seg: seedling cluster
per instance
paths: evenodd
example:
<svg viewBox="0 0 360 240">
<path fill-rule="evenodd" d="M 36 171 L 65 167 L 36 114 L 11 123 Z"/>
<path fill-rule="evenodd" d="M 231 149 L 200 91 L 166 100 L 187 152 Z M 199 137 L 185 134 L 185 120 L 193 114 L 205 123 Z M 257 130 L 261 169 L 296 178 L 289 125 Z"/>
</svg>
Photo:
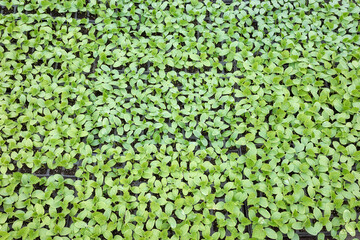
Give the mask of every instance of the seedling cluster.
<svg viewBox="0 0 360 240">
<path fill-rule="evenodd" d="M 359 0 L 253 0 L 247 1 L 173 0 L 167 1 L 145 0 L 2 0 L 0 14 L 0 233 L 1 239 L 260 239 L 300 239 L 306 237 L 344 239 L 360 230 L 360 140 L 360 14 Z"/>
</svg>

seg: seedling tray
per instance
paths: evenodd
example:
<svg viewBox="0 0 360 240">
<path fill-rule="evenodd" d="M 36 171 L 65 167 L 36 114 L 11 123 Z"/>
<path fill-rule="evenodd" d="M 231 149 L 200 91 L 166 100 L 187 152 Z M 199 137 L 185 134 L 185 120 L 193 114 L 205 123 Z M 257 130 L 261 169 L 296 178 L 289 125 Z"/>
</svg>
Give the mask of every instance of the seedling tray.
<svg viewBox="0 0 360 240">
<path fill-rule="evenodd" d="M 7 239 L 40 239 L 60 237 L 70 239 L 344 239 L 359 232 L 360 126 L 359 103 L 360 79 L 359 20 L 360 9 L 358 1 L 208 1 L 155 1 L 149 0 L 123 1 L 87 0 L 74 3 L 51 0 L 39 1 L 8 1 L 0 1 L 0 171 L 0 235 Z"/>
</svg>

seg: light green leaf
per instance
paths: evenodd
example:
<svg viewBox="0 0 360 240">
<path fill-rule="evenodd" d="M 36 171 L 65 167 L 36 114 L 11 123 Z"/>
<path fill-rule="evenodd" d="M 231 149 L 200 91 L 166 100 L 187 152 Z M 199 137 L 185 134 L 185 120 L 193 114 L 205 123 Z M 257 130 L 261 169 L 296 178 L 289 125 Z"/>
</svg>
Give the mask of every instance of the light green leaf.
<svg viewBox="0 0 360 240">
<path fill-rule="evenodd" d="M 277 239 L 277 234 L 273 229 L 269 228 L 265 228 L 266 234 L 269 238 L 273 239 Z"/>
<path fill-rule="evenodd" d="M 255 225 L 255 227 L 253 229 L 253 237 L 259 239 L 264 239 L 266 237 L 266 233 L 261 225 Z"/>
<path fill-rule="evenodd" d="M 350 221 L 351 215 L 350 211 L 347 209 L 345 210 L 344 210 L 343 214 L 343 218 L 346 223 L 348 223 Z"/>
<path fill-rule="evenodd" d="M 83 228 L 87 227 L 87 224 L 83 221 L 79 221 L 75 223 L 75 226 L 78 228 Z"/>
<path fill-rule="evenodd" d="M 168 222 L 170 225 L 170 227 L 174 229 L 176 226 L 176 222 L 174 218 L 172 217 L 171 216 L 168 220 Z"/>
<path fill-rule="evenodd" d="M 259 212 L 262 216 L 266 218 L 270 218 L 270 213 L 265 209 L 261 208 L 260 207 Z"/>
<path fill-rule="evenodd" d="M 103 214 L 99 212 L 94 212 L 96 213 L 92 213 L 94 214 L 92 215 L 95 221 L 101 225 L 102 225 L 106 224 L 107 220 L 107 219 Z"/>
<path fill-rule="evenodd" d="M 355 231 L 356 227 L 356 223 L 355 222 L 352 222 L 345 224 L 345 228 L 348 233 L 352 236 L 354 237 L 356 234 L 356 229 Z"/>
</svg>

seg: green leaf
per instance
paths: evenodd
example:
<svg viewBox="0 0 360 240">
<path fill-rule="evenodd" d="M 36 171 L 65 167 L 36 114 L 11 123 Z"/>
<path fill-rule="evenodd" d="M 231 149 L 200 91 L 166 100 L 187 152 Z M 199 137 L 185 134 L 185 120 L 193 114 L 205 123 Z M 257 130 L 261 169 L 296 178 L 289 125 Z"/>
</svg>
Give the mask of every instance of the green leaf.
<svg viewBox="0 0 360 240">
<path fill-rule="evenodd" d="M 32 197 L 34 198 L 43 199 L 41 200 L 45 199 L 45 193 L 43 191 L 39 190 L 35 190 L 32 194 Z"/>
<path fill-rule="evenodd" d="M 87 227 L 87 224 L 83 221 L 79 221 L 75 223 L 75 226 L 78 228 L 83 228 Z"/>
<path fill-rule="evenodd" d="M 320 208 L 315 207 L 314 210 L 314 215 L 317 220 L 319 220 L 322 216 L 322 214 L 320 210 L 318 209 Z"/>
<path fill-rule="evenodd" d="M 37 203 L 35 205 L 35 209 L 38 214 L 40 215 L 44 215 L 44 210 L 43 206 Z"/>
<path fill-rule="evenodd" d="M 195 137 L 199 138 L 201 135 L 200 131 L 196 130 L 193 130 L 193 133 Z"/>
<path fill-rule="evenodd" d="M 316 235 L 322 230 L 323 226 L 320 222 L 317 222 L 313 225 L 315 226 L 310 226 L 305 228 L 306 231 L 312 235 L 316 236 Z"/>
<path fill-rule="evenodd" d="M 355 222 L 352 222 L 345 224 L 345 228 L 348 233 L 352 236 L 354 237 L 356 234 L 356 229 L 355 231 L 356 227 L 356 223 Z"/>
<path fill-rule="evenodd" d="M 230 72 L 231 70 L 232 72 L 233 64 L 234 63 L 228 62 L 230 63 L 226 63 L 226 70 Z"/>
<path fill-rule="evenodd" d="M 172 213 L 174 208 L 173 204 L 169 202 L 169 203 L 166 204 L 165 208 L 165 212 L 169 217 Z"/>
<path fill-rule="evenodd" d="M 96 213 L 92 213 L 94 214 L 92 215 L 94 219 L 98 224 L 99 222 L 99 225 L 103 225 L 106 224 L 107 220 L 107 219 L 103 214 L 99 212 L 94 212 Z"/>
<path fill-rule="evenodd" d="M 175 219 L 172 217 L 171 216 L 168 220 L 168 222 L 170 225 L 170 227 L 174 229 L 176 226 L 177 225 Z"/>
<path fill-rule="evenodd" d="M 347 209 L 345 210 L 344 210 L 343 214 L 343 218 L 346 223 L 348 223 L 349 222 L 351 218 L 351 214 L 349 210 Z"/>
<path fill-rule="evenodd" d="M 78 130 L 76 128 L 72 127 L 70 128 L 69 128 L 67 132 L 70 137 L 75 138 L 77 135 Z"/>
<path fill-rule="evenodd" d="M 265 209 L 261 208 L 260 207 L 259 212 L 262 216 L 266 218 L 270 218 L 270 213 Z"/>
<path fill-rule="evenodd" d="M 167 45 L 163 42 L 158 42 L 157 45 L 160 49 L 164 50 L 166 46 Z"/>
<path fill-rule="evenodd" d="M 313 200 L 306 196 L 303 196 L 301 199 L 301 203 L 306 206 L 312 206 L 314 205 Z"/>
<path fill-rule="evenodd" d="M 266 234 L 269 238 L 273 239 L 277 239 L 277 234 L 273 229 L 269 228 L 265 228 Z"/>
<path fill-rule="evenodd" d="M 292 228 L 296 230 L 300 230 L 303 229 L 303 224 L 300 222 L 295 222 L 292 224 Z"/>
<path fill-rule="evenodd" d="M 199 61 L 200 59 L 199 55 L 195 54 L 190 54 L 190 58 L 195 61 Z"/>
<path fill-rule="evenodd" d="M 257 239 L 264 239 L 266 237 L 266 233 L 261 225 L 255 225 L 253 229 L 253 237 Z"/>
<path fill-rule="evenodd" d="M 179 219 L 184 220 L 185 220 L 186 216 L 184 210 L 182 209 L 177 209 L 175 212 L 175 214 Z"/>
<path fill-rule="evenodd" d="M 161 123 L 155 123 L 154 125 L 154 129 L 155 127 L 157 129 L 162 127 L 164 125 Z"/>
</svg>

